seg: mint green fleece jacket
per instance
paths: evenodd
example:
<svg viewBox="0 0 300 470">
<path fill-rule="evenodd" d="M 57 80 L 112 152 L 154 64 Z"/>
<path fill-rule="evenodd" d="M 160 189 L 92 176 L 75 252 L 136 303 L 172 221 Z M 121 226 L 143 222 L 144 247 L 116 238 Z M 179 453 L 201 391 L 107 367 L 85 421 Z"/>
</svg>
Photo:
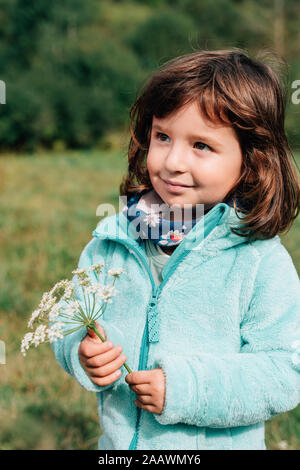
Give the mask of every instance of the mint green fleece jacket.
<svg viewBox="0 0 300 470">
<path fill-rule="evenodd" d="M 127 357 L 126 362 L 133 371 L 162 367 L 166 380 L 165 404 L 161 414 L 152 413 L 137 407 L 134 403 L 136 395 L 125 381 L 126 369 L 121 367 L 122 376 L 111 385 L 101 387 L 94 384 L 85 372 L 79 361 L 78 347 L 87 332 L 82 329 L 52 344 L 56 358 L 63 368 L 86 389 L 96 393 L 102 433 L 99 440 L 99 450 L 172 450 L 205 450 L 266 449 L 264 435 L 264 422 L 297 406 L 300 401 L 300 369 L 295 344 L 300 338 L 299 324 L 300 310 L 300 284 L 298 275 L 291 258 L 278 236 L 271 239 L 251 242 L 231 232 L 229 227 L 238 227 L 239 221 L 232 207 L 224 203 L 218 203 L 192 229 L 170 257 L 162 271 L 163 282 L 156 287 L 150 271 L 143 243 L 136 236 L 135 228 L 122 213 L 102 219 L 93 233 L 93 237 L 84 248 L 79 260 L 79 269 L 103 261 L 111 268 L 122 268 L 127 271 L 116 282 L 118 293 L 107 306 L 104 315 L 98 320 L 114 345 L 121 344 Z M 83 301 L 77 284 L 78 300 Z"/>
</svg>

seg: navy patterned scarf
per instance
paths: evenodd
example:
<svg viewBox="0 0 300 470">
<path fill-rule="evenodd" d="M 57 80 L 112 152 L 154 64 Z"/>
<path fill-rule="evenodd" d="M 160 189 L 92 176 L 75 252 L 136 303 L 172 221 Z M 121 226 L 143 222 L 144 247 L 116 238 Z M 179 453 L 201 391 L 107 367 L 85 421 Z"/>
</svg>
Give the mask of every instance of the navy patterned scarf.
<svg viewBox="0 0 300 470">
<path fill-rule="evenodd" d="M 124 207 L 123 212 L 130 222 L 134 222 L 135 226 L 140 238 L 145 239 L 151 239 L 152 242 L 161 246 L 165 246 L 169 247 L 177 245 L 182 241 L 187 234 L 204 215 L 204 205 L 198 204 L 197 210 L 190 208 L 184 208 L 183 215 L 181 209 L 174 210 L 163 201 L 153 188 L 152 190 L 145 190 L 134 194 L 128 201 L 126 206 Z M 231 199 L 226 202 L 229 206 L 233 207 L 233 200 Z"/>
</svg>

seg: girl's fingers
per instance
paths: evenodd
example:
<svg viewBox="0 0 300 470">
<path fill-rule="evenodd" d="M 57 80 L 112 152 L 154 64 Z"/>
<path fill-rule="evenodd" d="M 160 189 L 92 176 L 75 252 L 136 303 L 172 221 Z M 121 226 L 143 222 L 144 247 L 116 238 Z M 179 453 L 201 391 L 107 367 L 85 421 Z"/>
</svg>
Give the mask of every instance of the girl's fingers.
<svg viewBox="0 0 300 470">
<path fill-rule="evenodd" d="M 121 354 L 118 358 L 107 364 L 103 366 L 96 368 L 90 368 L 89 371 L 91 377 L 105 377 L 115 372 L 125 363 L 127 359 L 125 355 L 126 354 Z"/>
<path fill-rule="evenodd" d="M 90 368 L 98 368 L 103 366 L 111 362 L 115 359 L 119 357 L 122 351 L 122 347 L 118 345 L 118 346 L 109 349 L 100 354 L 98 354 L 86 360 L 86 366 Z"/>
<path fill-rule="evenodd" d="M 135 392 L 138 396 L 141 395 L 151 395 L 149 391 L 149 384 L 140 384 L 138 385 L 130 385 L 131 390 Z"/>
<path fill-rule="evenodd" d="M 110 384 L 117 380 L 120 376 L 122 371 L 118 370 L 107 376 L 103 377 L 90 377 L 91 379 L 96 385 L 101 386 L 105 386 Z"/>
<path fill-rule="evenodd" d="M 91 338 L 97 341 L 103 341 L 99 337 L 94 330 L 87 328 L 87 332 L 90 338 Z M 95 323 L 96 328 L 104 339 L 106 339 L 106 335 L 104 330 L 102 326 L 96 322 Z"/>
<path fill-rule="evenodd" d="M 136 406 L 142 409 L 144 409 L 152 413 L 158 413 L 157 407 L 156 406 L 151 404 L 147 404 L 147 405 L 141 402 L 138 399 L 134 402 Z"/>
<path fill-rule="evenodd" d="M 85 359 L 89 359 L 97 355 L 104 353 L 113 348 L 113 344 L 111 341 L 107 341 L 103 342 L 98 338 L 99 341 L 93 339 L 88 335 L 87 335 L 80 344 L 79 347 L 79 355 L 82 355 Z"/>
<path fill-rule="evenodd" d="M 152 396 L 148 395 L 137 395 L 137 401 L 144 405 L 154 405 Z"/>
</svg>

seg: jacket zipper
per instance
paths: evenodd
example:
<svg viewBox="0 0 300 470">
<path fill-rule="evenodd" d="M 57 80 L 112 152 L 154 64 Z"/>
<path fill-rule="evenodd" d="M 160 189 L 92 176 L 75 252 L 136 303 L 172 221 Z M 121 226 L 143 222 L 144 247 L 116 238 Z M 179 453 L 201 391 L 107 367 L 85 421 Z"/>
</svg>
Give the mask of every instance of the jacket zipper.
<svg viewBox="0 0 300 470">
<path fill-rule="evenodd" d="M 111 237 L 101 237 L 95 231 L 94 233 L 96 237 L 105 239 L 109 238 L 110 240 L 117 241 L 125 246 L 134 252 L 139 261 L 142 260 L 143 266 L 146 270 L 150 279 L 152 288 L 152 292 L 151 299 L 148 303 L 147 312 L 148 314 L 149 305 L 153 306 L 156 305 L 158 293 L 161 286 L 156 286 L 151 272 L 149 266 L 140 255 L 138 251 L 131 243 L 127 243 L 120 239 Z M 145 370 L 147 365 L 149 347 L 148 346 L 147 335 L 148 337 L 148 316 L 146 316 L 146 323 L 144 329 L 139 359 L 139 370 Z M 139 428 L 140 424 L 140 420 L 142 409 L 138 407 L 137 412 L 136 429 L 133 437 L 129 446 L 129 450 L 136 450 Z"/>
<path fill-rule="evenodd" d="M 141 350 L 140 353 L 139 370 L 146 370 L 148 357 L 149 348 L 148 335 L 148 313 L 149 309 L 157 308 L 157 301 L 163 287 L 171 275 L 174 271 L 177 263 L 175 263 L 175 267 L 169 271 L 168 276 L 165 277 L 160 285 L 156 286 L 152 275 L 148 265 L 144 263 L 150 278 L 152 285 L 152 296 L 148 304 L 147 311 L 146 323 L 143 334 Z M 132 439 L 128 450 L 136 450 L 138 441 L 138 435 L 140 427 L 141 414 L 144 410 L 138 407 L 137 413 L 136 430 Z M 138 257 L 139 255 L 137 250 L 134 250 Z"/>
<path fill-rule="evenodd" d="M 149 266 L 140 255 L 137 249 L 131 244 L 124 243 L 123 241 L 119 241 L 126 246 L 130 246 L 136 257 L 143 262 L 143 266 L 146 270 L 149 276 L 151 283 L 152 289 L 152 293 L 150 301 L 148 303 L 146 321 L 143 333 L 139 359 L 139 365 L 138 370 L 146 370 L 147 366 L 149 348 L 148 339 L 148 312 L 149 308 L 153 308 L 157 303 L 157 298 L 160 291 L 160 286 L 156 286 L 156 285 L 151 272 Z M 139 429 L 140 429 L 140 424 L 142 409 L 138 407 L 137 410 L 136 429 L 128 450 L 136 450 L 137 446 Z"/>
<path fill-rule="evenodd" d="M 147 316 L 142 339 L 142 343 L 140 352 L 139 365 L 139 370 L 146 370 L 149 350 L 148 335 L 148 314 Z M 140 421 L 141 417 L 142 409 L 138 407 L 137 414 L 136 429 L 128 450 L 136 450 L 137 446 L 138 435 L 140 427 Z M 157 286 L 155 286 L 155 290 L 153 290 L 151 300 L 148 304 L 147 313 L 148 313 L 149 306 L 153 307 L 157 301 L 157 297 L 159 290 Z"/>
</svg>

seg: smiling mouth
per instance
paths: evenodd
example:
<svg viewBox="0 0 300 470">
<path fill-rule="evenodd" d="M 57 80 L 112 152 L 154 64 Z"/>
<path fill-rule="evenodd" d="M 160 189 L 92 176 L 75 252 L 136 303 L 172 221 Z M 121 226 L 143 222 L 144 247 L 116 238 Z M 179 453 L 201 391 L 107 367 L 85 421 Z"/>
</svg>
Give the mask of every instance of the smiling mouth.
<svg viewBox="0 0 300 470">
<path fill-rule="evenodd" d="M 165 184 L 176 187 L 184 187 L 188 188 L 192 187 L 191 185 L 187 185 L 180 182 L 178 182 L 174 181 L 174 182 L 169 180 L 165 180 L 161 179 L 163 180 Z"/>
<path fill-rule="evenodd" d="M 193 187 L 193 186 L 186 185 L 179 182 L 172 182 L 169 180 L 163 180 L 162 178 L 162 180 L 169 191 L 173 192 L 180 191 Z"/>
</svg>

